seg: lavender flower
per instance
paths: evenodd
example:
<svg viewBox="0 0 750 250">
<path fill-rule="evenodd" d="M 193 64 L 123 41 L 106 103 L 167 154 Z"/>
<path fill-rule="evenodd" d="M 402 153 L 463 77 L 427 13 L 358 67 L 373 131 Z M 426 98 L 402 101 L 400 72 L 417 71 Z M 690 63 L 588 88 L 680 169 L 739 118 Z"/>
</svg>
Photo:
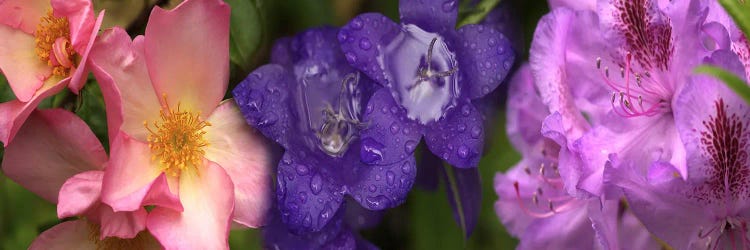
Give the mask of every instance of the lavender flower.
<svg viewBox="0 0 750 250">
<path fill-rule="evenodd" d="M 550 114 L 536 90 L 528 65 L 523 65 L 511 80 L 508 104 L 508 117 L 507 132 L 515 148 L 520 151 L 524 158 L 505 174 L 499 173 L 495 176 L 494 186 L 499 198 L 495 205 L 496 212 L 510 233 L 520 239 L 519 249 L 597 249 L 620 249 L 622 245 L 634 249 L 655 249 L 658 245 L 629 209 L 620 205 L 619 200 L 603 201 L 596 197 L 575 197 L 565 190 L 565 179 L 561 178 L 558 166 L 565 161 L 564 166 L 580 166 L 583 162 L 571 154 L 567 154 L 567 141 L 553 128 L 561 126 L 559 113 Z"/>
<path fill-rule="evenodd" d="M 750 218 L 748 211 L 750 204 L 750 163 L 748 156 L 750 149 L 750 107 L 738 96 L 719 81 L 707 76 L 695 76 L 690 78 L 675 100 L 674 111 L 678 131 L 686 149 L 688 177 L 686 181 L 679 177 L 677 168 L 668 162 L 657 162 L 649 166 L 641 166 L 630 163 L 608 165 L 604 179 L 622 188 L 634 212 L 651 232 L 676 249 L 747 249 L 750 245 L 748 222 Z M 739 75 L 744 74 L 743 66 L 735 54 L 727 50 L 718 50 L 705 62 L 725 68 Z M 618 159 L 613 157 L 612 162 L 617 163 Z"/>
<path fill-rule="evenodd" d="M 680 141 L 673 114 L 673 102 L 675 94 L 680 90 L 693 70 L 710 51 L 704 48 L 699 40 L 693 38 L 699 36 L 707 11 L 697 0 L 662 2 L 647 0 L 630 1 L 618 0 L 598 1 L 597 12 L 586 10 L 573 11 L 564 7 L 557 8 L 539 22 L 532 45 L 530 61 L 535 80 L 545 103 L 552 113 L 560 112 L 563 134 L 572 153 L 580 156 L 584 166 L 559 167 L 572 172 L 563 174 L 566 182 L 590 195 L 605 195 L 615 199 L 620 196 L 615 193 L 608 193 L 602 179 L 603 170 L 610 154 L 616 154 L 621 160 L 647 166 L 659 161 L 670 162 L 678 168 L 681 176 L 686 177 L 685 150 Z"/>
<path fill-rule="evenodd" d="M 396 206 L 403 202 L 414 181 L 416 172 L 414 156 L 410 154 L 388 164 L 369 166 L 362 163 L 359 152 L 361 142 L 359 134 L 362 129 L 372 126 L 362 120 L 363 109 L 375 86 L 371 80 L 348 65 L 339 49 L 336 37 L 338 30 L 333 28 L 318 28 L 306 31 L 292 38 L 279 39 L 273 49 L 270 64 L 258 68 L 233 90 L 236 101 L 248 123 L 286 149 L 278 166 L 276 195 L 282 221 L 294 232 L 321 231 L 333 217 L 347 194 L 367 209 L 380 210 Z M 393 140 L 406 141 L 406 137 L 392 136 Z"/>
<path fill-rule="evenodd" d="M 424 134 L 429 150 L 452 165 L 463 168 L 474 167 L 478 164 L 483 145 L 483 128 L 481 115 L 471 101 L 489 93 L 504 79 L 514 60 L 514 56 L 508 40 L 494 29 L 483 25 L 467 25 L 455 31 L 458 8 L 456 0 L 401 0 L 399 7 L 402 24 L 397 24 L 379 13 L 367 13 L 357 16 L 341 29 L 338 38 L 347 61 L 379 84 L 385 87 L 374 94 L 367 106 L 364 117 L 369 126 L 361 132 L 362 142 L 361 157 L 365 163 L 375 165 L 392 164 L 411 154 Z"/>
</svg>

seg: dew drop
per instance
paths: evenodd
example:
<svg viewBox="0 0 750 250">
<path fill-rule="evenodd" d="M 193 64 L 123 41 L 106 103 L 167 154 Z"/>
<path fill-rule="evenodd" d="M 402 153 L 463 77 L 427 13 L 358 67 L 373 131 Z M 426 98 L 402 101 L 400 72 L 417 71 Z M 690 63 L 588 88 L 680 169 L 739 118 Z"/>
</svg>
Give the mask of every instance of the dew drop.
<svg viewBox="0 0 750 250">
<path fill-rule="evenodd" d="M 447 0 L 449 1 L 445 1 L 442 5 L 442 10 L 445 12 L 449 12 L 453 11 L 456 6 L 456 1 L 454 0 Z"/>
<path fill-rule="evenodd" d="M 383 159 L 383 154 L 382 149 L 386 146 L 376 141 L 372 138 L 368 137 L 363 139 L 361 143 L 361 148 L 360 153 L 361 161 L 366 164 L 371 164 L 379 161 Z"/>
<path fill-rule="evenodd" d="M 405 174 L 409 174 L 411 172 L 412 166 L 410 162 L 405 160 L 401 167 L 402 172 Z"/>
<path fill-rule="evenodd" d="M 365 199 L 368 207 L 373 210 L 382 210 L 390 206 L 390 201 L 386 196 L 380 195 L 378 196 L 372 197 L 368 197 Z"/>
<path fill-rule="evenodd" d="M 405 151 L 408 155 L 409 154 L 413 153 L 417 146 L 417 142 L 413 140 L 408 140 L 405 144 Z"/>
<path fill-rule="evenodd" d="M 361 30 L 363 27 L 363 21 L 359 18 L 354 18 L 356 19 L 352 20 L 351 27 L 355 30 Z"/>
<path fill-rule="evenodd" d="M 372 46 L 372 45 L 369 39 L 365 37 L 361 38 L 359 43 L 359 47 L 364 50 L 369 50 Z"/>
<path fill-rule="evenodd" d="M 481 128 L 478 126 L 473 126 L 471 130 L 471 134 L 472 138 L 477 139 L 481 136 Z"/>
<path fill-rule="evenodd" d="M 322 176 L 321 178 L 320 174 L 316 174 L 311 178 L 310 183 L 310 188 L 313 194 L 317 195 L 321 192 L 323 183 L 322 182 Z"/>
<path fill-rule="evenodd" d="M 296 171 L 298 175 L 302 176 L 306 176 L 309 172 L 309 168 L 307 166 L 300 164 L 299 163 L 296 167 Z"/>
<path fill-rule="evenodd" d="M 462 145 L 460 146 L 459 147 L 457 153 L 459 157 L 464 159 L 468 157 L 469 155 L 469 149 L 466 145 Z"/>
</svg>

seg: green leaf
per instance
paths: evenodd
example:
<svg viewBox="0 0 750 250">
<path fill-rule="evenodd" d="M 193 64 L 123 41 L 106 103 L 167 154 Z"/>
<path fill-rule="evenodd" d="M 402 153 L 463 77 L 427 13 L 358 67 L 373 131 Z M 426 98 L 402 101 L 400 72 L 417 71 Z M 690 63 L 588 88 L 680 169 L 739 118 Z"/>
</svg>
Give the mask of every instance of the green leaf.
<svg viewBox="0 0 750 250">
<path fill-rule="evenodd" d="M 716 78 L 721 80 L 730 88 L 734 91 L 748 103 L 750 104 L 750 86 L 747 85 L 742 78 L 739 77 L 730 72 L 718 67 L 704 65 L 696 68 L 695 71 L 696 73 L 710 75 Z"/>
<path fill-rule="evenodd" d="M 244 71 L 249 72 L 252 68 L 252 60 L 261 43 L 263 35 L 263 19 L 261 14 L 259 1 L 253 0 L 224 0 L 231 6 L 232 10 L 230 21 L 230 61 L 238 66 Z"/>
<path fill-rule="evenodd" d="M 750 4 L 745 0 L 719 0 L 720 3 L 727 11 L 733 18 L 735 22 L 742 30 L 746 36 L 750 36 Z"/>
<path fill-rule="evenodd" d="M 472 7 L 468 6 L 470 1 L 466 1 L 462 4 L 459 16 L 461 17 L 459 20 L 457 27 L 460 27 L 469 24 L 474 24 L 478 23 L 493 9 L 500 3 L 500 0 L 482 0 L 476 4 Z"/>
</svg>

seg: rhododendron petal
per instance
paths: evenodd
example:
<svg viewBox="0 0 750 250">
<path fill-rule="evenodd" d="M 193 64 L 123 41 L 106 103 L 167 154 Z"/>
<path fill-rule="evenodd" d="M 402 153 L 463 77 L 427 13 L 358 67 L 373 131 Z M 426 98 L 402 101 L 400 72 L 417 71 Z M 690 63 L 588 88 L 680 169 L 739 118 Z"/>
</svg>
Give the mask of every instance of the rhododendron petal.
<svg viewBox="0 0 750 250">
<path fill-rule="evenodd" d="M 52 73 L 52 68 L 35 53 L 35 40 L 34 36 L 6 26 L 0 25 L 0 58 L 0 67 L 15 95 L 21 102 L 29 102 L 34 95 L 42 86 L 44 82 Z"/>
<path fill-rule="evenodd" d="M 143 124 L 144 121 L 155 121 L 159 119 L 160 103 L 151 83 L 146 65 L 144 50 L 144 37 L 138 36 L 132 42 L 126 31 L 120 28 L 112 28 L 101 35 L 91 52 L 91 69 L 99 81 L 106 104 L 109 134 L 109 138 L 114 138 L 120 130 L 132 137 L 141 141 L 146 141 L 148 133 Z"/>
<path fill-rule="evenodd" d="M 183 212 L 175 211 L 167 208 L 157 207 L 149 213 L 147 221 L 147 228 L 167 249 L 227 249 L 229 229 L 234 202 L 234 194 L 232 180 L 221 167 L 211 161 L 205 161 L 204 165 L 194 169 L 189 168 L 182 171 L 180 178 L 180 200 L 185 208 Z"/>
<path fill-rule="evenodd" d="M 50 8 L 50 0 L 5 0 L 0 2 L 0 24 L 3 24 L 15 29 L 19 29 L 26 33 L 30 34 L 34 33 L 42 16 L 46 15 Z M 7 38 L 4 35 L 3 38 Z"/>
<path fill-rule="evenodd" d="M 6 147 L 2 167 L 5 175 L 36 194 L 53 203 L 57 203 L 59 190 L 65 181 L 73 175 L 89 170 L 101 170 L 107 158 L 106 153 L 98 140 L 83 121 L 72 113 L 61 109 L 35 111 L 19 132 L 18 138 Z"/>
<path fill-rule="evenodd" d="M 45 231 L 36 238 L 29 248 L 30 249 L 58 250 L 75 249 L 98 249 L 95 241 L 91 240 L 91 228 L 87 222 L 83 220 L 76 220 L 74 221 L 67 221 L 59 224 Z"/>
<path fill-rule="evenodd" d="M 65 182 L 60 189 L 60 192 L 57 209 L 58 218 L 63 218 L 82 215 L 99 203 L 101 192 L 102 181 L 104 173 L 103 171 L 88 171 L 77 174 L 66 181 Z"/>
<path fill-rule="evenodd" d="M 175 108 L 179 104 L 182 109 L 201 112 L 203 117 L 207 117 L 223 98 L 228 84 L 229 69 L 229 23 L 230 7 L 222 1 L 211 0 L 209 1 L 185 1 L 174 9 L 169 11 L 158 8 L 153 8 L 145 33 L 145 51 L 148 69 L 155 88 L 159 96 L 166 94 L 170 106 Z"/>
<path fill-rule="evenodd" d="M 205 148 L 206 152 L 205 157 L 221 166 L 231 178 L 234 184 L 235 202 L 235 208 L 233 216 L 234 221 L 249 227 L 258 227 L 265 224 L 264 218 L 272 202 L 272 184 L 270 152 L 260 132 L 247 125 L 242 115 L 233 100 L 227 100 L 215 110 L 208 120 L 212 125 L 204 129 L 209 146 Z"/>
</svg>

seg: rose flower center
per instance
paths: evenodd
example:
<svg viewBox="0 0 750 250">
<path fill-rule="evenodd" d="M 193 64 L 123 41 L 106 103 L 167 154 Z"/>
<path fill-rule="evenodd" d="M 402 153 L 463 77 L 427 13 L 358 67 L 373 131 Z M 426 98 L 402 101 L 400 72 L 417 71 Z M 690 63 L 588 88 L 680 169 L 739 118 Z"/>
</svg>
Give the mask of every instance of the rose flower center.
<svg viewBox="0 0 750 250">
<path fill-rule="evenodd" d="M 168 106 L 160 111 L 160 120 L 152 124 L 155 129 L 149 128 L 149 123 L 143 122 L 150 134 L 147 139 L 149 144 L 153 160 L 159 160 L 161 171 L 176 176 L 183 170 L 190 167 L 195 167 L 202 163 L 202 159 L 205 153 L 203 148 L 209 144 L 204 137 L 205 133 L 204 128 L 211 125 L 209 122 L 201 120 L 199 112 L 180 111 L 179 103 L 177 109 L 173 110 Z"/>
<path fill-rule="evenodd" d="M 70 69 L 74 67 L 75 63 L 75 52 L 70 41 L 70 30 L 68 18 L 61 18 L 55 17 L 51 10 L 46 15 L 41 18 L 34 35 L 36 46 L 35 51 L 38 57 L 44 62 L 53 67 L 53 75 L 65 77 L 69 75 Z"/>
</svg>

